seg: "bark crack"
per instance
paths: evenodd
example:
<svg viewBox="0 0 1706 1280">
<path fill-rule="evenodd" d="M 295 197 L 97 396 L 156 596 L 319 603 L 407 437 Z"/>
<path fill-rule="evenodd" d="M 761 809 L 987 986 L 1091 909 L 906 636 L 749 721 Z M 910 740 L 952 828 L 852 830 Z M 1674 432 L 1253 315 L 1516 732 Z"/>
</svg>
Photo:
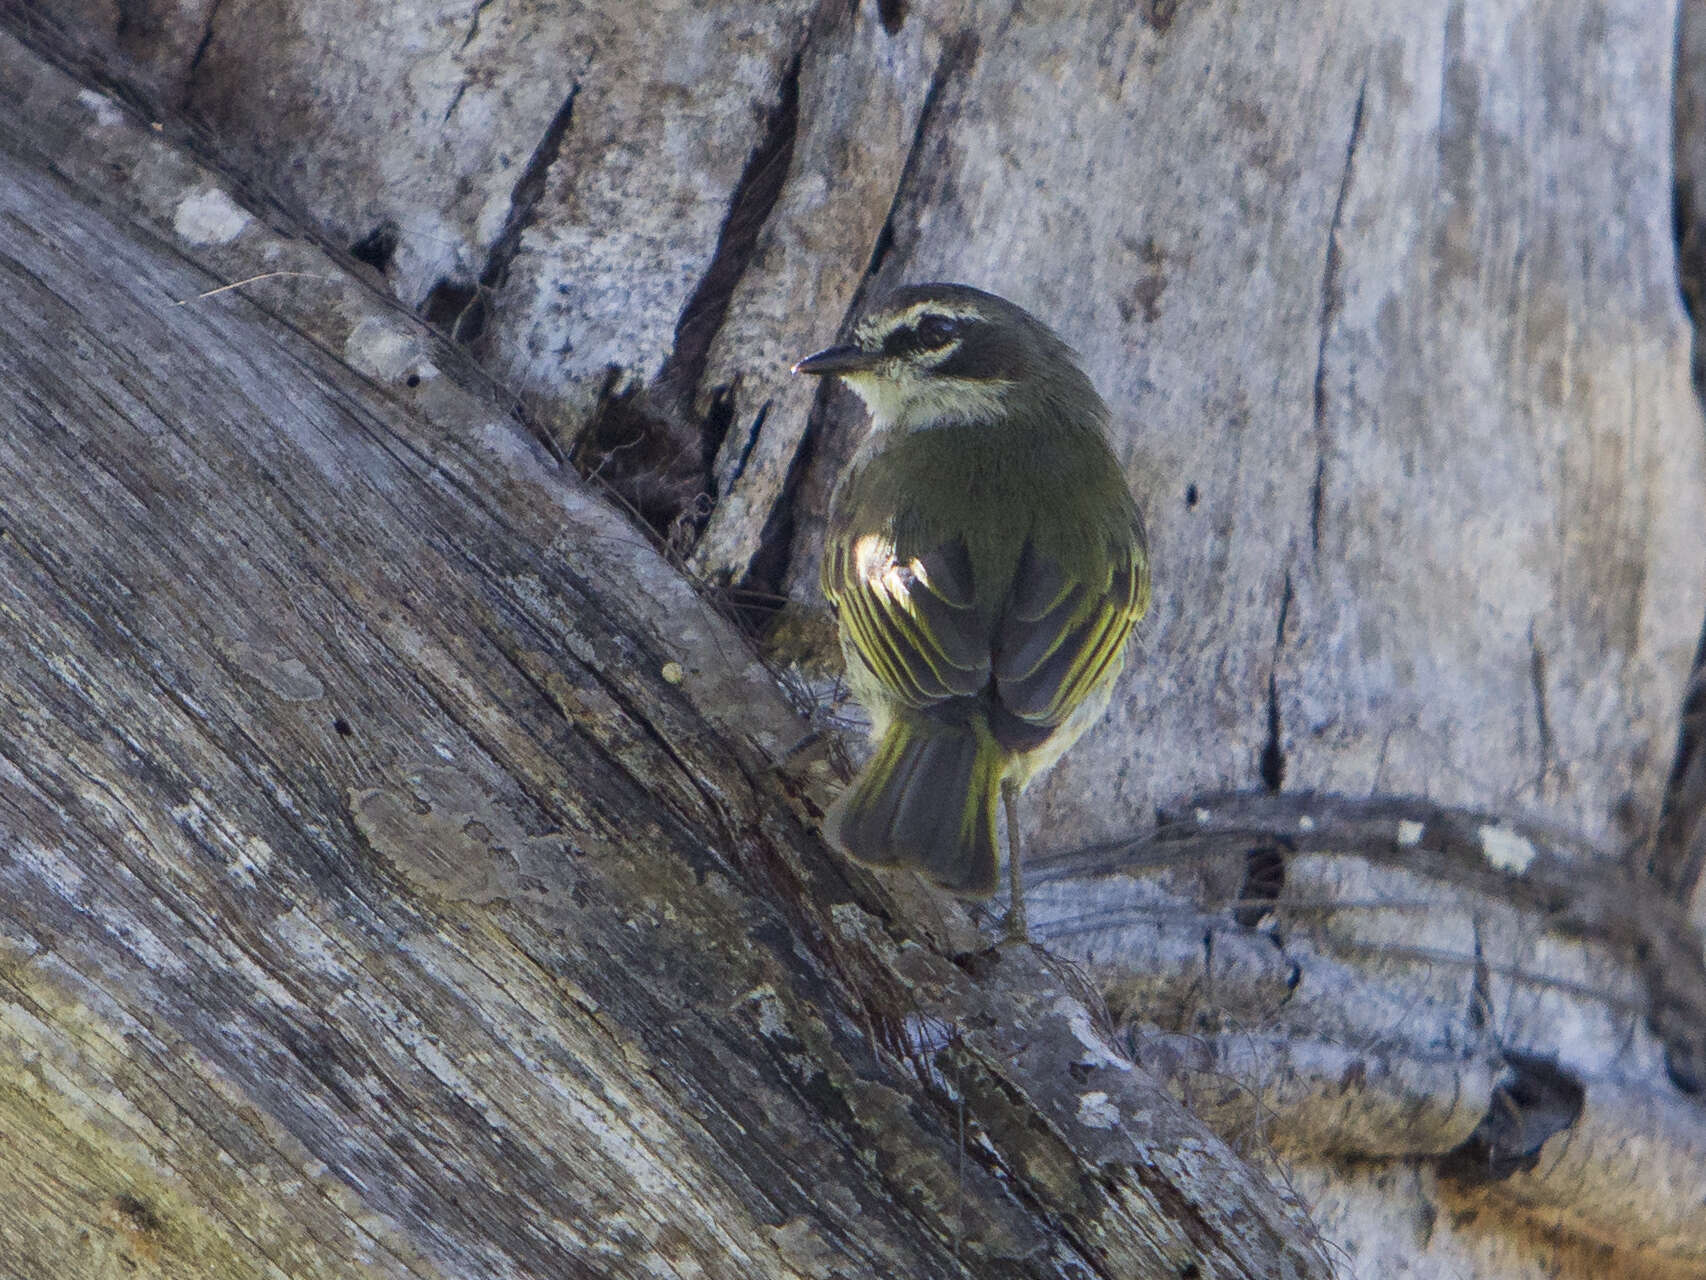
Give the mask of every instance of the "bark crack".
<svg viewBox="0 0 1706 1280">
<path fill-rule="evenodd" d="M 574 105 L 581 86 L 577 79 L 552 117 L 511 192 L 509 210 L 503 226 L 487 252 L 486 260 L 474 284 L 443 278 L 433 287 L 421 308 L 428 322 L 441 326 L 453 340 L 474 346 L 485 333 L 491 292 L 501 286 L 519 249 L 522 235 L 533 220 L 550 171 L 560 154 L 562 144 L 572 120 Z M 460 88 L 450 104 L 453 111 L 462 94 Z"/>
<path fill-rule="evenodd" d="M 733 190 L 711 259 L 678 317 L 672 349 L 659 374 L 657 384 L 681 412 L 690 412 L 708 363 L 711 346 L 725 319 L 735 291 L 753 261 L 762 231 L 778 201 L 792 163 L 799 123 L 799 82 L 803 58 L 810 39 L 809 29 L 781 78 L 776 102 Z M 722 440 L 707 441 L 706 459 L 713 458 Z"/>
<path fill-rule="evenodd" d="M 225 0 L 211 0 L 203 24 L 202 33 L 186 67 L 183 79 L 183 88 L 179 102 L 179 109 L 188 114 L 196 95 L 196 88 L 202 64 L 214 38 L 216 21 Z"/>
<path fill-rule="evenodd" d="M 736 416 L 736 396 L 733 384 L 701 389 L 713 345 L 726 320 L 735 293 L 757 254 L 761 233 L 773 213 L 790 172 L 799 123 L 799 78 L 813 32 L 808 26 L 783 73 L 774 104 L 732 190 L 711 258 L 678 315 L 670 351 L 650 386 L 616 391 L 627 380 L 615 369 L 577 443 L 574 457 L 583 474 L 596 475 L 677 553 L 686 553 L 708 517 L 714 500 L 712 478 L 715 459 Z"/>
<path fill-rule="evenodd" d="M 1286 855 L 1292 846 L 1286 841 L 1262 842 L 1253 845 L 1246 851 L 1244 874 L 1232 915 L 1239 925 L 1253 929 L 1260 925 L 1284 890 L 1286 879 Z M 1286 570 L 1275 629 L 1273 653 L 1267 681 L 1266 736 L 1258 761 L 1259 778 L 1269 794 L 1279 794 L 1285 782 L 1287 762 L 1283 744 L 1284 732 L 1277 687 L 1277 674 L 1294 594 L 1291 572 Z M 1272 935 L 1276 946 L 1285 951 L 1276 927 Z"/>
<path fill-rule="evenodd" d="M 904 160 L 887 213 L 874 243 L 866 274 L 867 279 L 876 275 L 894 247 L 896 221 L 913 189 L 928 137 L 938 112 L 943 93 L 950 79 L 975 61 L 979 47 L 977 39 L 972 33 L 961 33 L 947 42 L 934 70 L 915 123 L 913 137 Z M 862 299 L 864 291 L 862 287 L 856 295 L 850 314 Z"/>
<path fill-rule="evenodd" d="M 746 438 L 743 448 L 730 473 L 728 488 L 730 491 L 744 474 L 756 444 L 773 406 L 773 401 L 767 398 L 758 408 L 746 433 Z"/>
<path fill-rule="evenodd" d="M 903 28 L 909 9 L 908 0 L 877 0 L 877 8 L 880 22 L 887 34 L 892 37 L 898 35 Z"/>
<path fill-rule="evenodd" d="M 460 48 L 465 51 L 477 37 L 480 31 L 482 14 L 495 0 L 477 0 L 469 21 L 469 26 Z"/>
<path fill-rule="evenodd" d="M 1485 955 L 1480 919 L 1472 919 L 1473 937 L 1473 964 L 1471 986 L 1465 1017 L 1467 1025 L 1477 1033 L 1494 1028 L 1495 1014 L 1491 981 L 1491 971 Z"/>
<path fill-rule="evenodd" d="M 457 87 L 445 109 L 440 122 L 447 125 L 458 108 L 467 88 L 467 82 L 465 78 Z"/>
<path fill-rule="evenodd" d="M 1706 631 L 1702 634 L 1690 680 L 1683 698 L 1676 752 L 1661 807 L 1652 861 L 1653 870 L 1659 882 L 1685 902 L 1693 895 L 1706 863 Z"/>
<path fill-rule="evenodd" d="M 488 255 L 480 282 L 489 289 L 501 283 L 519 248 L 520 238 L 532 221 L 544 191 L 549 172 L 559 158 L 563 141 L 572 122 L 574 106 L 581 88 L 580 81 L 572 82 L 566 95 L 551 119 L 512 190 L 508 216 Z"/>
<path fill-rule="evenodd" d="M 1310 497 L 1310 542 L 1314 558 L 1319 559 L 1327 454 L 1327 396 L 1326 373 L 1327 349 L 1331 330 L 1344 301 L 1338 279 L 1341 263 L 1339 240 L 1344 210 L 1351 184 L 1356 153 L 1362 134 L 1367 83 L 1366 76 L 1360 85 L 1352 117 L 1339 186 L 1328 229 L 1318 322 L 1318 339 L 1312 398 L 1313 421 L 1317 456 Z"/>
<path fill-rule="evenodd" d="M 1281 601 L 1276 625 L 1273 656 L 1267 683 L 1267 736 L 1261 753 L 1259 769 L 1261 779 L 1270 793 L 1277 793 L 1282 789 L 1286 770 L 1286 761 L 1283 745 L 1283 727 L 1277 692 L 1277 670 L 1285 639 L 1285 631 L 1294 595 L 1291 573 L 1288 568 L 1285 575 Z"/>
<path fill-rule="evenodd" d="M 1545 780 L 1553 764 L 1554 741 L 1549 712 L 1547 690 L 1547 665 L 1545 652 L 1539 645 L 1534 624 L 1531 623 L 1529 631 L 1530 655 L 1529 674 L 1535 705 L 1538 738 L 1539 764 L 1536 787 L 1543 792 Z"/>
</svg>

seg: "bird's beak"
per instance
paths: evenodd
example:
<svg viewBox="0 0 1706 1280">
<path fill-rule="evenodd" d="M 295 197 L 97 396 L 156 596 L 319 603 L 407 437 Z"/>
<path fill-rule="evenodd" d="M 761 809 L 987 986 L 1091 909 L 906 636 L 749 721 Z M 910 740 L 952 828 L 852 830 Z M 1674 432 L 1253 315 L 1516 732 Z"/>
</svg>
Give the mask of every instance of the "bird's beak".
<svg viewBox="0 0 1706 1280">
<path fill-rule="evenodd" d="M 868 369 L 875 365 L 880 357 L 853 345 L 841 345 L 831 347 L 805 357 L 792 366 L 792 373 L 797 374 L 828 375 L 842 374 Z"/>
</svg>

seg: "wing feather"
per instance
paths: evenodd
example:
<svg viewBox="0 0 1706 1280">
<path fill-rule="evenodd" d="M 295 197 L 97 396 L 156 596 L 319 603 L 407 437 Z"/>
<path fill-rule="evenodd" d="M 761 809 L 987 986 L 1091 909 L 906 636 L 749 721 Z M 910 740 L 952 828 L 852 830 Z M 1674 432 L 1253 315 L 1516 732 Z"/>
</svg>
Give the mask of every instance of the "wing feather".
<svg viewBox="0 0 1706 1280">
<path fill-rule="evenodd" d="M 989 622 L 975 606 L 975 584 L 964 543 L 957 539 L 913 560 L 899 561 L 889 541 L 868 534 L 852 545 L 838 544 L 825 562 L 823 585 L 866 664 L 896 699 L 919 710 L 954 698 L 975 695 L 988 686 L 990 675 Z"/>
<path fill-rule="evenodd" d="M 1064 722 L 1120 661 L 1128 636 L 1148 605 L 1148 562 L 1141 524 L 1134 524 L 1131 538 L 1108 544 L 1107 573 L 1099 582 L 1073 581 L 1057 562 L 1028 542 L 1020 558 L 1010 605 L 998 627 L 992 672 L 999 702 L 1005 710 L 1031 726 L 1052 728 Z"/>
<path fill-rule="evenodd" d="M 976 585 L 964 541 L 957 538 L 918 558 L 901 562 L 889 541 L 875 535 L 833 541 L 824 563 L 822 586 L 870 671 L 899 703 L 920 710 L 991 691 L 1012 750 L 1027 750 L 1046 739 L 1117 666 L 1132 628 L 1148 607 L 1148 563 L 1142 525 L 1134 522 L 1129 537 L 1109 541 L 1105 573 L 1093 582 L 1078 579 L 1026 540 L 1004 608 L 993 623 L 976 604 Z"/>
</svg>

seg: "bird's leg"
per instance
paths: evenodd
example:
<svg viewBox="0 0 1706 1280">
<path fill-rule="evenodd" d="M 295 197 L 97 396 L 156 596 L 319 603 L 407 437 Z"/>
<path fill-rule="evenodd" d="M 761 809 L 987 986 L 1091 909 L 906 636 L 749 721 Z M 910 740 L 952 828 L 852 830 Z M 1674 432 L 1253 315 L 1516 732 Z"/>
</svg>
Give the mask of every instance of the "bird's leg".
<svg viewBox="0 0 1706 1280">
<path fill-rule="evenodd" d="M 1028 936 L 1023 890 L 1018 813 L 1018 784 L 1011 779 L 1004 779 L 1001 785 L 1002 798 L 1006 817 L 1011 902 L 1005 925 L 1006 938 L 1010 942 L 1027 942 Z"/>
</svg>

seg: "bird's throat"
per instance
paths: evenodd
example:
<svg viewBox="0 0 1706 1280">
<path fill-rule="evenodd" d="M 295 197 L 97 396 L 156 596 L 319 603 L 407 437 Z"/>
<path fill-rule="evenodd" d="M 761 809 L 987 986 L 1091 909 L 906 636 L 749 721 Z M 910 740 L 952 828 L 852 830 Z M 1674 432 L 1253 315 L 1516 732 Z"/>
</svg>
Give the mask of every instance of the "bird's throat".
<svg viewBox="0 0 1706 1280">
<path fill-rule="evenodd" d="M 1004 411 L 1012 384 L 1002 380 L 929 377 L 889 377 L 863 373 L 843 378 L 866 405 L 876 432 L 906 432 L 989 421 L 999 417 Z"/>
</svg>

